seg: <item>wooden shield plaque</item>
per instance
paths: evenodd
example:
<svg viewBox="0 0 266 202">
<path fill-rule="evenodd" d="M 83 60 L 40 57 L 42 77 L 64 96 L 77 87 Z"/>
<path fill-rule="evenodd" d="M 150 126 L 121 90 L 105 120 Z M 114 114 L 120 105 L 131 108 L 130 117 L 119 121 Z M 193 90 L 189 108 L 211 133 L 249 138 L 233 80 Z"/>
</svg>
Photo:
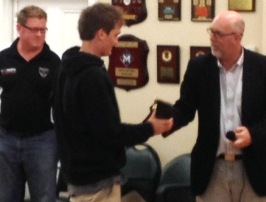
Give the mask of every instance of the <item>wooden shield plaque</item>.
<svg viewBox="0 0 266 202">
<path fill-rule="evenodd" d="M 112 5 L 119 7 L 122 9 L 124 14 L 123 17 L 125 21 L 125 24 L 128 26 L 139 23 L 145 20 L 147 16 L 147 10 L 145 0 L 112 0 Z"/>
<path fill-rule="evenodd" d="M 148 46 L 146 41 L 140 39 L 132 35 L 123 35 L 119 37 L 119 41 L 117 45 L 113 48 L 112 53 L 109 57 L 109 64 L 108 71 L 115 85 L 116 86 L 128 90 L 142 87 L 149 81 L 147 66 L 147 57 L 149 50 Z"/>
</svg>

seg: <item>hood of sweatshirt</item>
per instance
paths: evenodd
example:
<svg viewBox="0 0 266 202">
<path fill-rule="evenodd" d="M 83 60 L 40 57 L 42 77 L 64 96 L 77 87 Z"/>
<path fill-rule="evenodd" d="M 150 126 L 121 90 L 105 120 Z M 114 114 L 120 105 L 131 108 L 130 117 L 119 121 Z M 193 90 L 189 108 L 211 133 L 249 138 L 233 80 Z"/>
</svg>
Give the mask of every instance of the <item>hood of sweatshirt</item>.
<svg viewBox="0 0 266 202">
<path fill-rule="evenodd" d="M 85 69 L 83 68 L 88 68 L 92 66 L 104 66 L 104 61 L 100 58 L 96 56 L 84 52 L 80 52 L 80 47 L 76 46 L 65 51 L 62 56 L 62 61 L 63 71 L 68 75 L 74 75 Z"/>
</svg>

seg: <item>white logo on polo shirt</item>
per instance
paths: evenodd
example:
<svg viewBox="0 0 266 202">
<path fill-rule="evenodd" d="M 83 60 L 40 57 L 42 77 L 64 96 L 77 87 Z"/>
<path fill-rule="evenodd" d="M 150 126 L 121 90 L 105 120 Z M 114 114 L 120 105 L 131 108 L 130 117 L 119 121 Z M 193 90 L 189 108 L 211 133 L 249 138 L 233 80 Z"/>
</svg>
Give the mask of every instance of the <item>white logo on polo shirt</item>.
<svg viewBox="0 0 266 202">
<path fill-rule="evenodd" d="M 44 78 L 48 75 L 49 71 L 49 69 L 44 67 L 39 67 L 39 73 L 42 78 Z"/>
</svg>

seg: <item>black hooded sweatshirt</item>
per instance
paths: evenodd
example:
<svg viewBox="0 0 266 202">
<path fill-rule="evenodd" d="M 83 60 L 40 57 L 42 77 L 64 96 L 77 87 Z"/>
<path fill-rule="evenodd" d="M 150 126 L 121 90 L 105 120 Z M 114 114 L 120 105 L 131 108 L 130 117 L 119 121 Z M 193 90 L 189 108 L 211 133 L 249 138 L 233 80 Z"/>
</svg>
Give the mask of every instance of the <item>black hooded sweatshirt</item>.
<svg viewBox="0 0 266 202">
<path fill-rule="evenodd" d="M 125 146 L 130 146 L 144 142 L 153 134 L 153 129 L 151 123 L 133 124 L 129 124 L 121 123 L 118 107 L 113 84 L 104 66 L 104 62 L 98 57 L 79 51 L 80 47 L 72 47 L 63 54 L 62 61 L 55 88 L 55 102 L 54 111 L 55 123 L 58 136 L 62 167 L 68 183 L 79 186 L 93 184 L 101 180 L 109 178 L 120 174 L 120 170 L 126 163 Z"/>
</svg>

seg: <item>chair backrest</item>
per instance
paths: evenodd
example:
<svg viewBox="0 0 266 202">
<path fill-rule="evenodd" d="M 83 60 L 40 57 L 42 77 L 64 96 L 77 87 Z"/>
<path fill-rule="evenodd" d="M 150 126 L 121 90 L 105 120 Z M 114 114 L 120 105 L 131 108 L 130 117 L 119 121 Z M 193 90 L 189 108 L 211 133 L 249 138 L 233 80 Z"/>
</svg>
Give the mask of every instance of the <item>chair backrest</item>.
<svg viewBox="0 0 266 202">
<path fill-rule="evenodd" d="M 160 181 L 160 185 L 169 184 L 177 184 L 175 183 L 184 184 L 190 184 L 190 170 L 191 158 L 190 154 L 186 153 L 188 154 L 183 154 L 174 158 L 163 167 Z"/>
<path fill-rule="evenodd" d="M 122 186 L 122 196 L 128 193 L 131 191 L 135 191 L 139 193 L 143 198 L 146 202 L 154 202 L 155 198 L 156 189 L 157 189 L 160 178 L 161 172 L 161 163 L 159 157 L 157 153 L 150 145 L 146 144 L 140 144 L 135 146 L 129 147 L 126 150 L 127 162 L 122 171 L 123 175 L 127 178 L 127 182 Z"/>
<path fill-rule="evenodd" d="M 190 154 L 183 154 L 181 155 L 176 157 L 163 167 L 161 176 L 159 186 L 156 192 L 156 202 L 194 202 L 196 197 L 192 195 L 190 187 L 190 170 L 191 158 Z"/>
</svg>

